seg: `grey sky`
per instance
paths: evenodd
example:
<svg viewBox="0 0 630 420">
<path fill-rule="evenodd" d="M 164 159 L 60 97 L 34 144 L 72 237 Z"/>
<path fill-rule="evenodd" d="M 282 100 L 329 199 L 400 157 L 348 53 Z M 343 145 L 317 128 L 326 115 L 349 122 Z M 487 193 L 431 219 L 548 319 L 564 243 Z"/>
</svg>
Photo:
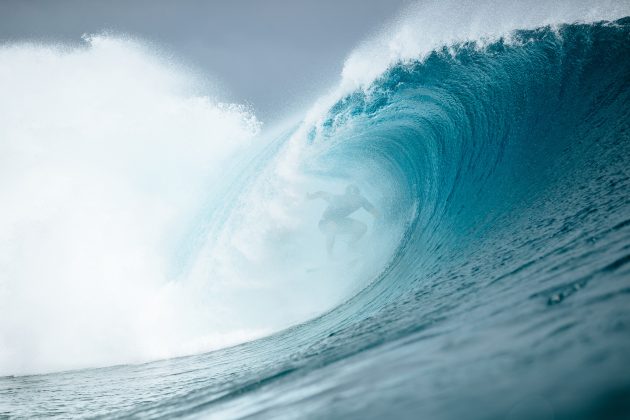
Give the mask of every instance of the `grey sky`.
<svg viewBox="0 0 630 420">
<path fill-rule="evenodd" d="M 393 17 L 410 0 L 239 0 L 211 1 L 191 0 L 179 1 L 149 0 L 0 0 L 0 41 L 21 40 L 78 41 L 83 33 L 96 33 L 107 30 L 135 35 L 163 46 L 186 63 L 218 79 L 225 87 L 225 99 L 251 103 L 262 120 L 274 120 L 304 101 L 314 99 L 321 90 L 333 84 L 338 77 L 345 57 L 357 45 Z"/>
</svg>

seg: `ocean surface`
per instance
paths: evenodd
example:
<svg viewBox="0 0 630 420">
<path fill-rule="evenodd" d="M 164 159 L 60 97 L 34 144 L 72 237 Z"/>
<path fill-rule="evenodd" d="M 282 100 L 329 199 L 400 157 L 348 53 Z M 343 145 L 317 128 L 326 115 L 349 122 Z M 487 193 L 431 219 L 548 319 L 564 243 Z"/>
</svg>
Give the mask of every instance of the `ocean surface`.
<svg viewBox="0 0 630 420">
<path fill-rule="evenodd" d="M 172 229 L 163 286 L 151 305 L 132 299 L 129 307 L 113 303 L 121 295 L 145 294 L 121 283 L 97 294 L 112 297 L 101 307 L 121 315 L 122 322 L 99 318 L 75 305 L 82 300 L 98 314 L 101 308 L 79 291 L 67 302 L 68 315 L 47 324 L 47 316 L 62 309 L 34 306 L 8 282 L 1 291 L 5 304 L 16 302 L 0 336 L 7 345 L 1 355 L 0 418 L 227 418 L 630 419 L 630 17 L 616 20 L 533 26 L 490 38 L 455 41 L 432 47 L 415 58 L 406 56 L 364 84 L 328 97 L 308 116 L 251 145 L 250 139 L 206 189 L 214 197 L 184 212 L 187 221 Z M 336 261 L 327 262 L 317 224 L 324 204 L 303 200 L 306 192 L 322 189 L 341 192 L 348 183 L 356 183 L 382 214 L 378 220 L 359 215 L 371 228 L 357 251 L 339 244 Z M 191 318 L 221 323 L 230 339 L 205 341 L 164 355 L 151 350 L 168 346 L 156 338 L 169 333 L 175 343 L 191 341 L 203 327 L 187 329 L 158 320 L 144 324 L 126 313 L 158 311 L 161 304 L 174 306 L 173 315 L 192 310 Z M 221 107 L 217 118 L 249 121 L 242 138 L 258 135 L 257 124 L 245 110 Z M 146 180 L 166 166 L 173 179 L 180 170 L 164 158 L 154 170 L 133 178 L 147 191 Z M 104 271 L 82 272 L 81 257 L 68 263 L 82 282 Z M 13 257 L 0 260 L 4 273 L 30 278 L 12 265 Z M 50 229 L 61 220 L 39 217 L 38 229 Z M 130 246 L 123 236 L 112 239 L 112 249 Z M 150 276 L 127 260 L 133 277 Z M 68 271 L 39 273 L 48 278 L 67 277 Z M 134 251 L 134 260 L 156 261 L 148 254 Z M 101 282 L 108 285 L 119 273 L 112 269 Z M 15 308 L 29 306 L 33 322 Z M 164 303 L 171 292 L 179 296 L 176 304 Z M 207 111 L 184 105 L 184 114 Z M 32 250 L 27 238 L 14 247 Z M 189 176 L 193 178 L 210 166 L 203 164 Z M 217 312 L 200 315 L 207 305 Z M 190 304 L 187 295 L 203 296 Z M 234 138 L 242 131 L 225 129 Z M 40 301 L 57 297 L 52 291 Z"/>
</svg>

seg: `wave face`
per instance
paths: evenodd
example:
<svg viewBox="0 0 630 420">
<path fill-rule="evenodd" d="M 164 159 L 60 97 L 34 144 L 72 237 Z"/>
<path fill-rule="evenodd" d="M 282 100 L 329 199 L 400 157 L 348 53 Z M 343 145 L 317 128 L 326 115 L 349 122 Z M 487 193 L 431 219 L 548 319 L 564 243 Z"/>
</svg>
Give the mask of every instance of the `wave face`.
<svg viewBox="0 0 630 420">
<path fill-rule="evenodd" d="M 627 374 L 630 346 L 630 199 L 630 18 L 610 23 L 576 24 L 520 30 L 485 44 L 472 41 L 451 44 L 432 50 L 424 58 L 395 64 L 368 85 L 337 100 L 323 115 L 297 129 L 283 144 L 257 185 L 274 185 L 264 192 L 276 200 L 279 180 L 287 197 L 296 190 L 324 185 L 339 186 L 351 180 L 373 199 L 385 217 L 374 226 L 367 250 L 388 257 L 358 274 L 366 278 L 359 293 L 318 318 L 256 341 L 211 353 L 142 365 L 0 379 L 0 396 L 7 415 L 97 415 L 159 417 L 188 416 L 226 417 L 417 418 L 597 418 L 627 415 L 630 381 Z M 79 386 L 85 399 L 73 404 Z"/>
</svg>

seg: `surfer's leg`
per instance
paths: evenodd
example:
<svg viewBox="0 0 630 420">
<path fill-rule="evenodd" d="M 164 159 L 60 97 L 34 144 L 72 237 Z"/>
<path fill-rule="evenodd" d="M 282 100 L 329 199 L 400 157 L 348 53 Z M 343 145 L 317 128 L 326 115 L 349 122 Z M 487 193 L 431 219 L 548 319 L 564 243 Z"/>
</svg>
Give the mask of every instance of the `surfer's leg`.
<svg viewBox="0 0 630 420">
<path fill-rule="evenodd" d="M 345 218 L 337 221 L 337 233 L 340 234 L 347 235 L 350 237 L 348 241 L 349 245 L 356 243 L 367 231 L 367 225 L 360 221 L 350 218 Z"/>
<path fill-rule="evenodd" d="M 337 233 L 338 229 L 337 222 L 330 220 L 321 220 L 319 223 L 319 227 L 320 231 L 326 235 L 326 248 L 328 256 L 332 258 L 332 254 L 335 241 L 335 237 Z"/>
<path fill-rule="evenodd" d="M 335 235 L 333 234 L 328 234 L 326 240 L 326 245 L 327 255 L 330 257 L 332 257 L 332 253 L 334 245 L 335 239 Z"/>
<path fill-rule="evenodd" d="M 351 222 L 351 236 L 349 244 L 353 244 L 357 242 L 367 231 L 367 225 L 360 221 L 353 219 L 348 218 Z"/>
</svg>

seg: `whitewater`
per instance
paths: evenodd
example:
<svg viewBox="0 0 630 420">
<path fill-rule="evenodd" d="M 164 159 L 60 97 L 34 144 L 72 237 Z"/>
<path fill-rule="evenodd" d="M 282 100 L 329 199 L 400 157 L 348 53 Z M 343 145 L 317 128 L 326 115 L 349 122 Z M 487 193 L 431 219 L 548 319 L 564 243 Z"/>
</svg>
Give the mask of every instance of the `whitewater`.
<svg viewBox="0 0 630 420">
<path fill-rule="evenodd" d="M 339 82 L 299 116 L 262 124 L 251 107 L 222 101 L 213 82 L 143 41 L 117 34 L 86 35 L 79 45 L 4 43 L 0 50 L 0 417 L 215 418 L 622 418 L 630 413 L 630 304 L 630 6 L 624 2 L 416 3 L 347 56 Z M 306 200 L 306 193 L 321 190 L 341 193 L 349 183 L 357 185 L 382 216 L 357 215 L 370 227 L 358 250 L 339 243 L 336 262 L 329 262 L 318 224 L 324 204 Z"/>
</svg>

